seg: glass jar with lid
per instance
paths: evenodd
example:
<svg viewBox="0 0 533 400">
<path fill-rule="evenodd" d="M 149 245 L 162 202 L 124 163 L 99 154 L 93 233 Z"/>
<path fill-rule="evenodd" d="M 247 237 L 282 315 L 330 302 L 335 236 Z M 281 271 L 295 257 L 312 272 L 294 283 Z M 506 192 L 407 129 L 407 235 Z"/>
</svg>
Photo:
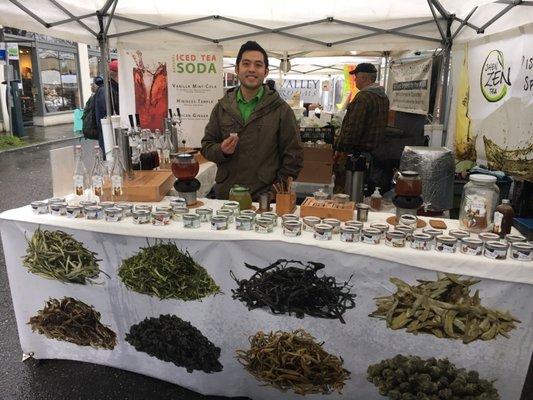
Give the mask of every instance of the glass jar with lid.
<svg viewBox="0 0 533 400">
<path fill-rule="evenodd" d="M 480 174 L 470 175 L 470 181 L 465 185 L 463 189 L 459 219 L 461 228 L 475 233 L 483 232 L 491 230 L 493 221 L 493 217 L 495 209 L 499 201 L 499 189 L 496 183 L 496 177 L 490 175 Z"/>
<path fill-rule="evenodd" d="M 230 190 L 229 196 L 229 200 L 238 202 L 240 206 L 240 210 L 248 210 L 252 208 L 252 198 L 249 189 L 245 187 L 238 185 L 234 185 Z"/>
</svg>

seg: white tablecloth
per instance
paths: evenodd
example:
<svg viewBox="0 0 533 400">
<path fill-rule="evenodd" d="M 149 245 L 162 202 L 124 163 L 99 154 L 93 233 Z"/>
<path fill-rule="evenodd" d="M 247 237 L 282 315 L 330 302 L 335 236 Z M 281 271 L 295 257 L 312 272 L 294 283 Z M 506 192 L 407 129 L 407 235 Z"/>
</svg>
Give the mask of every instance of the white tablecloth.
<svg viewBox="0 0 533 400">
<path fill-rule="evenodd" d="M 130 219 L 115 223 L 32 214 L 30 206 L 0 213 L 0 227 L 17 324 L 22 350 L 39 358 L 73 359 L 112 366 L 160 378 L 208 395 L 243 396 L 261 400 L 302 398 L 290 392 L 284 394 L 270 387 L 261 386 L 235 359 L 235 350 L 249 348 L 248 337 L 259 331 L 305 329 L 317 338 L 328 352 L 342 356 L 351 376 L 342 395 L 312 395 L 305 398 L 382 400 L 375 387 L 365 379 L 367 366 L 400 353 L 449 359 L 459 367 L 477 370 L 483 378 L 493 380 L 503 400 L 519 400 L 533 347 L 533 265 L 510 260 L 495 261 L 480 257 L 390 248 L 384 245 L 348 244 L 340 242 L 337 235 L 329 242 L 316 241 L 308 232 L 297 238 L 284 237 L 278 228 L 272 235 L 236 231 L 233 227 L 227 231 L 210 231 L 208 223 L 195 230 L 182 229 L 181 223 L 173 222 L 168 226 L 134 225 Z M 418 279 L 436 279 L 435 271 L 446 271 L 484 278 L 472 289 L 479 289 L 483 305 L 509 311 L 522 321 L 507 340 L 502 337 L 489 341 L 476 341 L 467 345 L 457 340 L 439 339 L 431 335 L 413 335 L 401 330 L 389 330 L 384 321 L 367 317 L 376 308 L 374 298 L 394 292 L 395 288 L 388 279 L 395 276 L 412 284 Z M 253 272 L 243 266 L 245 262 L 265 267 L 280 258 L 320 262 L 326 265 L 324 273 L 344 282 L 352 275 L 357 307 L 344 313 L 345 323 L 306 316 L 302 319 L 285 315 L 274 315 L 266 310 L 249 311 L 241 302 L 232 299 L 231 291 L 236 285 L 228 273 L 231 269 L 239 279 L 250 277 Z M 122 260 L 136 254 L 149 237 L 173 239 L 209 272 L 224 293 L 198 301 L 161 300 L 127 290 L 116 273 Z M 168 313 L 173 314 L 191 323 L 222 350 L 220 360 L 224 371 L 212 374 L 195 371 L 190 374 L 183 369 L 136 351 L 124 338 L 130 327 L 146 318 Z M 83 285 L 65 284 L 28 273 L 20 261 L 26 252 L 25 235 L 28 239 L 39 225 L 46 229 L 60 229 L 72 235 L 101 258 L 100 268 L 111 276 L 101 285 Z M 101 313 L 101 321 L 117 333 L 118 345 L 112 350 L 99 350 L 50 339 L 33 332 L 27 322 L 51 298 L 59 298 L 70 296 L 92 305 Z M 383 222 L 388 214 L 370 213 L 370 222 Z M 221 202 L 206 200 L 207 205 L 217 209 Z M 445 221 L 452 229 L 456 222 Z"/>
</svg>

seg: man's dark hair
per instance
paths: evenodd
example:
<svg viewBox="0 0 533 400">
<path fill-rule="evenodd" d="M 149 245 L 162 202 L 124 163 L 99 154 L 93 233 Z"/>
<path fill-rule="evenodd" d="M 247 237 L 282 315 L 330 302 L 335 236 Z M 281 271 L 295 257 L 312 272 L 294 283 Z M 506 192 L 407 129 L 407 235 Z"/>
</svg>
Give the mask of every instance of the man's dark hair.
<svg viewBox="0 0 533 400">
<path fill-rule="evenodd" d="M 236 61 L 236 62 L 238 66 L 242 58 L 244 52 L 249 51 L 258 51 L 262 53 L 264 58 L 265 67 L 268 68 L 269 65 L 268 60 L 268 56 L 266 52 L 257 42 L 253 41 L 248 41 L 242 45 L 238 53 Z"/>
</svg>

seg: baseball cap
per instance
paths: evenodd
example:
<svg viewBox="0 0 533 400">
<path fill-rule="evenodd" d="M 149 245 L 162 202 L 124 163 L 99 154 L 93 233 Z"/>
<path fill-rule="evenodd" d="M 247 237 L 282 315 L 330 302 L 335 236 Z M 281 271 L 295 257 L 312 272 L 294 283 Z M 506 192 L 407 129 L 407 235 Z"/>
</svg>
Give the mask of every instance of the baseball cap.
<svg viewBox="0 0 533 400">
<path fill-rule="evenodd" d="M 109 70 L 112 71 L 118 72 L 118 60 L 112 60 L 108 65 Z"/>
<path fill-rule="evenodd" d="M 357 65 L 355 69 L 349 72 L 350 74 L 365 73 L 377 73 L 377 70 L 373 64 L 369 63 L 361 63 Z"/>
</svg>

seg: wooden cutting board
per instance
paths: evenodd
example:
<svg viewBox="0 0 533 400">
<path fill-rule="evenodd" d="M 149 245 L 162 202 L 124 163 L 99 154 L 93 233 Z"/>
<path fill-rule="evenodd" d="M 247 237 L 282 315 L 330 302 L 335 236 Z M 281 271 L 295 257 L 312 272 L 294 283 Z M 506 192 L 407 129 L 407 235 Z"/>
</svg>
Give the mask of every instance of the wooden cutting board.
<svg viewBox="0 0 533 400">
<path fill-rule="evenodd" d="M 104 195 L 101 200 L 108 201 L 119 201 L 142 202 L 160 202 L 172 187 L 176 179 L 170 171 L 159 171 L 134 171 L 134 179 L 132 180 L 125 178 L 123 185 L 123 194 L 120 196 L 111 196 L 111 187 L 109 183 L 104 186 Z"/>
</svg>

